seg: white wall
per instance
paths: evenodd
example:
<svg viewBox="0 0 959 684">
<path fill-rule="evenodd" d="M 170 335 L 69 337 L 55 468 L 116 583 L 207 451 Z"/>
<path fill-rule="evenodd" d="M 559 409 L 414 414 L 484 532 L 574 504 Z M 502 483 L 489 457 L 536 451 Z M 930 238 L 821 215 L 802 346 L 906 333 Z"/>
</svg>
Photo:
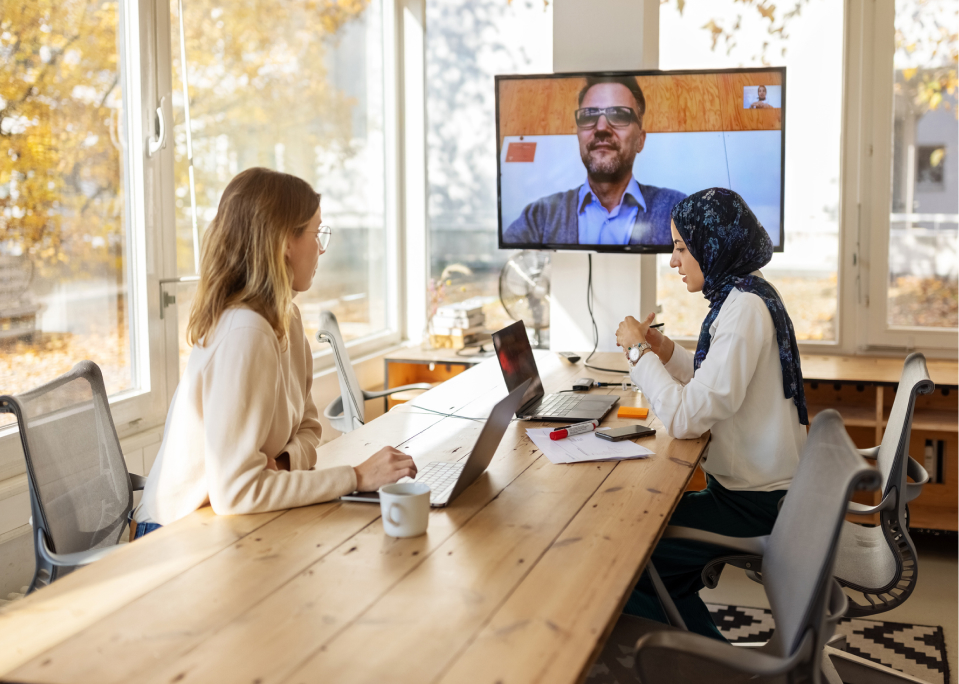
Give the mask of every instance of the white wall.
<svg viewBox="0 0 959 684">
<path fill-rule="evenodd" d="M 587 3 L 576 0 L 556 0 L 554 7 L 553 50 L 553 69 L 555 73 L 567 72 L 658 69 L 659 0 L 593 0 Z M 594 299 L 600 351 L 615 351 L 615 329 L 626 315 L 641 317 L 654 310 L 656 303 L 656 256 L 594 254 L 592 258 Z M 550 345 L 553 350 L 591 350 L 593 345 L 592 328 L 586 302 L 588 254 L 580 252 L 556 252 L 553 257 L 550 320 Z"/>
</svg>

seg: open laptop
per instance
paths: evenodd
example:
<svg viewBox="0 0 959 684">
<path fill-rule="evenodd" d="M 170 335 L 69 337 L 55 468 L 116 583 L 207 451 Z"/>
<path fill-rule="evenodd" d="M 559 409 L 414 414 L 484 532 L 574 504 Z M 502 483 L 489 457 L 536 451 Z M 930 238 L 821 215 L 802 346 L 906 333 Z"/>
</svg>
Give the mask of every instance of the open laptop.
<svg viewBox="0 0 959 684">
<path fill-rule="evenodd" d="M 544 396 L 544 389 L 536 365 L 525 327 L 521 320 L 491 335 L 508 390 L 511 392 L 526 382 L 531 381 L 516 416 L 524 420 L 545 420 L 561 422 L 577 422 L 595 419 L 600 421 L 618 401 L 618 397 L 607 395 L 593 395 L 553 394 Z"/>
<path fill-rule="evenodd" d="M 472 450 L 465 461 L 455 462 L 434 461 L 428 464 L 417 473 L 416 481 L 426 483 L 431 488 L 430 503 L 431 507 L 445 507 L 479 477 L 485 471 L 492 459 L 513 416 L 519 407 L 524 394 L 529 385 L 528 381 L 511 390 L 509 395 L 496 404 L 482 429 Z M 379 492 L 355 492 L 340 498 L 345 501 L 379 502 Z"/>
</svg>

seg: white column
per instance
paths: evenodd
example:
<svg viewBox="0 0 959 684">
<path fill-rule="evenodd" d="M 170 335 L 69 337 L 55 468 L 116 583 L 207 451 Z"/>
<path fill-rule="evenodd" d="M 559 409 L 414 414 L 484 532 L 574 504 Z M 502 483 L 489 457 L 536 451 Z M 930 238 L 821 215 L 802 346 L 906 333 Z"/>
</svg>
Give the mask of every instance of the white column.
<svg viewBox="0 0 959 684">
<path fill-rule="evenodd" d="M 660 0 L 555 0 L 553 19 L 553 72 L 613 71 L 658 69 Z M 594 311 L 599 334 L 599 351 L 616 351 L 614 332 L 617 325 L 626 315 L 643 316 L 654 310 L 656 303 L 656 259 L 655 255 L 593 254 Z M 593 344 L 592 329 L 586 301 L 587 275 L 587 254 L 582 252 L 556 252 L 553 258 L 550 345 L 553 350 L 591 350 Z"/>
</svg>

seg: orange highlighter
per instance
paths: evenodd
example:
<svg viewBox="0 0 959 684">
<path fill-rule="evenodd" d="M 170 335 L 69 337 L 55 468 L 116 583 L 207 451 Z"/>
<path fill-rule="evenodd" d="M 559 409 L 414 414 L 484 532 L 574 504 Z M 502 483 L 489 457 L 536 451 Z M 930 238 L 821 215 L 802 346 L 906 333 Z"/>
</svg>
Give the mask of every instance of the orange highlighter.
<svg viewBox="0 0 959 684">
<path fill-rule="evenodd" d="M 641 407 L 634 407 L 622 406 L 618 409 L 617 418 L 630 418 L 645 419 L 648 417 L 649 409 Z"/>
</svg>

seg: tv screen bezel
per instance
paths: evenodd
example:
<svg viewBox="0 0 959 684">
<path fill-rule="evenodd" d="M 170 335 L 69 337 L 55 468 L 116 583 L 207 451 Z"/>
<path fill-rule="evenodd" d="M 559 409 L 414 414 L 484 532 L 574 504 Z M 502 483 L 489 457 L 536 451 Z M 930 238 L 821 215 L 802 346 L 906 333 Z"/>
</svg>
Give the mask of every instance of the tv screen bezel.
<svg viewBox="0 0 959 684">
<path fill-rule="evenodd" d="M 759 73 L 779 72 L 781 80 L 781 126 L 780 211 L 779 240 L 773 252 L 784 252 L 785 166 L 786 119 L 786 66 L 781 66 L 715 69 L 609 71 L 599 71 L 541 74 L 494 75 L 496 133 L 497 197 L 498 249 L 505 250 L 583 251 L 601 253 L 654 254 L 671 253 L 672 245 L 585 245 L 573 244 L 505 243 L 503 239 L 501 150 L 499 146 L 500 136 L 500 81 L 575 78 L 584 78 L 592 76 L 673 76 L 711 74 Z"/>
</svg>

